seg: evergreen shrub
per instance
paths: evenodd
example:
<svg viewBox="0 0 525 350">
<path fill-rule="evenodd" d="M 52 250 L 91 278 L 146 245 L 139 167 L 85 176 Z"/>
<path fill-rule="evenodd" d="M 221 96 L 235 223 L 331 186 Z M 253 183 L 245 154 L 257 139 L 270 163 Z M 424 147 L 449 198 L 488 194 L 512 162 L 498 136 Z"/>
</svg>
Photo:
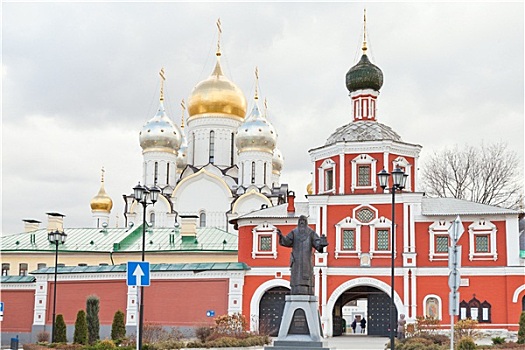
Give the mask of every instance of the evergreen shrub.
<svg viewBox="0 0 525 350">
<path fill-rule="evenodd" d="M 86 314 L 84 310 L 79 310 L 77 314 L 77 317 L 75 322 L 74 341 L 72 341 L 76 344 L 88 345 L 88 332 Z"/>
</svg>

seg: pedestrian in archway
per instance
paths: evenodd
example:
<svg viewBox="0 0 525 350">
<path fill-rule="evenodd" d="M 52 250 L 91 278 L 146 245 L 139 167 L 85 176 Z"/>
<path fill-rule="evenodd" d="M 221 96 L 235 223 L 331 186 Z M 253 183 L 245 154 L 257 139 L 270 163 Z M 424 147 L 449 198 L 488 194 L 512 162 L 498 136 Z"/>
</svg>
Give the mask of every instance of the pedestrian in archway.
<svg viewBox="0 0 525 350">
<path fill-rule="evenodd" d="M 357 319 L 357 317 L 354 317 L 354 319 L 352 323 L 351 322 L 352 333 L 356 333 Z"/>
<path fill-rule="evenodd" d="M 365 334 L 363 333 L 365 333 L 366 325 L 366 319 L 367 318 L 363 317 L 360 322 L 361 329 L 361 333 Z"/>
</svg>

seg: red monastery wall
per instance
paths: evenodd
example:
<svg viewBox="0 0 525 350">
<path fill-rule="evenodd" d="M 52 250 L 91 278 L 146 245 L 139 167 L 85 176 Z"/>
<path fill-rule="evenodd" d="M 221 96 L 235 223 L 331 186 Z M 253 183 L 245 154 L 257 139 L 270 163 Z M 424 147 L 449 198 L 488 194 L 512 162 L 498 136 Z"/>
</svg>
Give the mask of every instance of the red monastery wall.
<svg viewBox="0 0 525 350">
<path fill-rule="evenodd" d="M 118 309 L 126 313 L 127 293 L 127 286 L 125 280 L 112 281 L 94 280 L 82 280 L 78 281 L 58 282 L 57 295 L 56 314 L 62 314 L 66 324 L 74 324 L 76 320 L 76 316 L 79 310 L 86 310 L 86 301 L 88 296 L 95 295 L 99 297 L 100 301 L 100 309 L 99 314 L 100 324 L 111 324 L 115 313 Z M 53 283 L 49 283 L 48 294 L 46 324 L 52 324 L 53 288 Z"/>
<path fill-rule="evenodd" d="M 228 313 L 228 279 L 189 279 L 187 280 L 155 280 L 150 287 L 145 287 L 145 313 L 144 318 L 145 322 L 160 323 L 164 325 L 175 326 L 195 326 L 208 323 L 213 323 L 213 318 L 205 316 L 208 310 L 214 310 L 216 316 L 223 315 Z"/>
<path fill-rule="evenodd" d="M 2 332 L 31 332 L 33 320 L 33 315 L 35 295 L 35 291 L 33 289 L 29 290 L 2 290 L 1 297 L 2 302 L 4 302 L 4 313 L 3 320 L 1 323 Z"/>
</svg>

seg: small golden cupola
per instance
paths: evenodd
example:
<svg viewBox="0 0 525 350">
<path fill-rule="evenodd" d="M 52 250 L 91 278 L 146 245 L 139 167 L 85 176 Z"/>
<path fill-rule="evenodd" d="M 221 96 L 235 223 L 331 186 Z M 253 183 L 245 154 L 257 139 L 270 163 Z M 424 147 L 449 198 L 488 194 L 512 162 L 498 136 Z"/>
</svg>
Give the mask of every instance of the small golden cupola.
<svg viewBox="0 0 525 350">
<path fill-rule="evenodd" d="M 220 62 L 221 51 L 220 50 L 220 35 L 222 31 L 219 20 L 217 23 L 219 30 L 219 36 L 216 55 L 217 61 L 214 69 L 210 76 L 196 85 L 191 94 L 188 101 L 188 112 L 189 116 L 188 123 L 193 119 L 206 117 L 221 116 L 243 121 L 246 115 L 247 107 L 247 103 L 246 98 L 241 90 L 223 74 Z"/>
<path fill-rule="evenodd" d="M 105 170 L 102 168 L 101 173 L 102 171 L 101 180 L 101 185 L 98 194 L 92 199 L 90 204 L 92 211 L 99 211 L 103 212 L 110 213 L 113 206 L 112 200 L 106 192 L 104 186 L 104 174 Z"/>
</svg>

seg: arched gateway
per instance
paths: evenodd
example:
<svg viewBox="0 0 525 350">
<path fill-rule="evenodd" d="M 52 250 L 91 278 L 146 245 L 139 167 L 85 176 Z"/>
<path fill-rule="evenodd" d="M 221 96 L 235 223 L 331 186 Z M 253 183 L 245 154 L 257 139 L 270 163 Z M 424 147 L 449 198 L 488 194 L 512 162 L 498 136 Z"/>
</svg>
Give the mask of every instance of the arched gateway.
<svg viewBox="0 0 525 350">
<path fill-rule="evenodd" d="M 342 310 L 343 306 L 354 300 L 362 299 L 366 299 L 367 308 L 365 317 L 367 321 L 366 328 L 366 334 L 373 335 L 388 336 L 390 327 L 390 294 L 391 290 L 389 285 L 379 280 L 372 278 L 356 278 L 342 284 L 334 290 L 327 303 L 326 310 L 327 317 L 323 317 L 323 327 L 327 336 L 337 336 L 342 334 L 343 315 Z M 404 307 L 398 294 L 394 292 L 395 318 L 397 321 L 397 315 L 404 312 Z M 348 321 L 347 327 L 351 326 Z"/>
</svg>

